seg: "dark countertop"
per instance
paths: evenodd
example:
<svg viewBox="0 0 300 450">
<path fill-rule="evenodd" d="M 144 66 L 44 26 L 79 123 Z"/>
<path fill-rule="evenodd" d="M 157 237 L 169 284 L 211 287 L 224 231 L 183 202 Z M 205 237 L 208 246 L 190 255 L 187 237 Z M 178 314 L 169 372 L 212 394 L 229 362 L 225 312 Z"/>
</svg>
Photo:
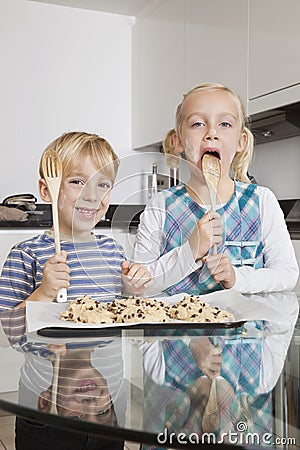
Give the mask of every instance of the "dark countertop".
<svg viewBox="0 0 300 450">
<path fill-rule="evenodd" d="M 99 222 L 96 226 L 96 228 L 123 228 L 128 229 L 137 228 L 139 222 L 139 218 L 145 207 L 145 205 L 116 205 L 112 204 L 109 207 L 104 219 Z M 52 213 L 50 204 L 37 204 L 36 210 L 28 212 L 28 220 L 24 222 L 12 221 L 0 221 L 0 229 L 13 228 L 47 228 L 52 226 Z"/>
<path fill-rule="evenodd" d="M 104 218 L 96 226 L 96 228 L 119 228 L 131 230 L 137 228 L 139 223 L 139 218 L 145 207 L 145 205 L 123 205 L 111 204 Z M 10 221 L 0 221 L 0 229 L 29 228 L 37 229 L 42 228 L 48 228 L 52 226 L 52 219 L 51 204 L 37 204 L 36 210 L 28 213 L 28 220 L 24 222 Z M 300 218 L 290 220 L 288 216 L 297 202 L 297 199 L 292 199 L 288 200 L 279 200 L 279 203 L 283 211 L 291 238 L 291 239 L 300 240 Z"/>
</svg>

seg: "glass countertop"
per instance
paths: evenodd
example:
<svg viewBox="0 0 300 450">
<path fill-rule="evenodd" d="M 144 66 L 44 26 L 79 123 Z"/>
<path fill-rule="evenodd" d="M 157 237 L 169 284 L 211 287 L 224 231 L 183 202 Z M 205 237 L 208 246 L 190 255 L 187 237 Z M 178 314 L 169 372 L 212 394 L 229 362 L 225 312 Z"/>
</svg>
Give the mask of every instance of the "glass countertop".
<svg viewBox="0 0 300 450">
<path fill-rule="evenodd" d="M 115 327 L 98 330 L 95 336 L 86 336 L 81 330 L 52 334 L 38 331 L 26 333 L 26 308 L 0 312 L 1 325 L 9 344 L 23 358 L 19 369 L 19 384 L 17 392 L 7 394 L 0 389 L 0 407 L 17 415 L 17 439 L 27 439 L 28 433 L 34 439 L 37 434 L 47 439 L 52 436 L 54 441 L 62 430 L 69 441 L 86 435 L 122 446 L 124 440 L 142 443 L 143 448 L 195 448 L 195 444 L 226 448 L 237 446 L 248 448 L 299 448 L 299 425 L 300 421 L 299 402 L 299 343 L 298 314 L 299 310 L 297 294 L 290 292 L 261 295 L 261 300 L 282 315 L 282 320 L 275 322 L 263 320 L 247 321 L 231 327 L 190 327 L 188 323 L 178 327 L 141 324 L 137 327 Z M 105 448 L 114 448 L 111 443 Z"/>
</svg>

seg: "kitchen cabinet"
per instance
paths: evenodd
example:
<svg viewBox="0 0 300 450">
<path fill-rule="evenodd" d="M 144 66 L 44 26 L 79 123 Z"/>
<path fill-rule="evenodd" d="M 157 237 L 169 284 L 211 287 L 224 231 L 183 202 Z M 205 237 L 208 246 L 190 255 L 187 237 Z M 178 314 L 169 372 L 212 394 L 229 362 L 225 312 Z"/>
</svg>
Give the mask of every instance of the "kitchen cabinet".
<svg viewBox="0 0 300 450">
<path fill-rule="evenodd" d="M 1 392 L 14 392 L 18 390 L 19 377 L 18 373 L 23 362 L 23 355 L 17 352 L 10 346 L 4 333 L 0 323 L 0 361 L 7 360 L 7 364 L 1 366 L 0 376 Z M 5 231 L 0 229 L 0 272 L 4 262 L 11 247 L 18 242 L 29 238 L 35 234 L 33 230 L 9 230 Z"/>
<path fill-rule="evenodd" d="M 19 372 L 23 364 L 24 359 L 23 355 L 15 350 L 11 347 L 7 347 L 7 345 L 5 342 L 5 347 L 4 349 L 0 338 L 0 357 L 1 361 L 5 360 L 5 364 L 1 364 L 0 379 L 1 393 L 13 393 L 18 391 L 19 381 Z M 4 331 L 1 328 L 1 332 L 4 337 Z M 1 322 L 0 327 L 2 328 Z"/>
<path fill-rule="evenodd" d="M 249 0 L 249 114 L 254 113 L 295 102 L 300 100 L 300 63 L 299 54 L 300 32 L 299 24 L 300 10 L 300 2 L 296 0 L 288 0 L 284 2 L 280 0 Z"/>
<path fill-rule="evenodd" d="M 165 1 L 155 2 L 155 6 L 149 9 L 143 14 L 137 18 L 133 28 L 132 47 L 133 70 L 132 75 L 132 144 L 134 148 L 152 144 L 162 140 L 169 129 L 173 127 L 175 108 L 183 93 L 184 75 L 183 63 L 184 59 L 184 25 L 183 21 L 184 13 L 184 2 L 180 0 L 169 0 Z"/>
<path fill-rule="evenodd" d="M 138 148 L 162 141 L 168 130 L 174 126 L 176 108 L 183 98 L 183 94 L 198 84 L 210 81 L 225 84 L 236 90 L 245 102 L 247 98 L 247 0 L 229 0 L 225 3 L 218 0 L 207 2 L 203 0 L 167 0 L 154 2 L 152 8 L 145 11 L 143 15 L 137 17 L 133 30 L 133 76 L 132 89 L 133 97 L 132 112 L 133 148 Z"/>
<path fill-rule="evenodd" d="M 188 0 L 185 4 L 185 59 L 184 63 L 185 73 L 185 80 L 184 93 L 202 82 L 215 82 L 229 86 L 238 93 L 246 104 L 247 98 L 247 12 L 247 0 L 228 0 L 224 3 L 217 0 L 206 1 Z"/>
<path fill-rule="evenodd" d="M 296 256 L 299 267 L 300 267 L 300 240 L 298 239 L 299 240 L 294 239 L 292 241 Z M 300 277 L 299 277 L 296 285 L 293 290 L 293 291 L 297 293 L 300 298 Z"/>
</svg>

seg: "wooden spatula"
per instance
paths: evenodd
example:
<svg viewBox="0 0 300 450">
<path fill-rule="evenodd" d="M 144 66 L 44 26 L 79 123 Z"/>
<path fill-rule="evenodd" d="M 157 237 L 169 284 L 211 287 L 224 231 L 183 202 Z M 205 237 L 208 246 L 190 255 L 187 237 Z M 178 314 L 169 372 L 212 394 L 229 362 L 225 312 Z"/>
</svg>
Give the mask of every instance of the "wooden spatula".
<svg viewBox="0 0 300 450">
<path fill-rule="evenodd" d="M 216 210 L 216 198 L 218 186 L 221 174 L 221 166 L 219 158 L 211 154 L 208 153 L 203 155 L 202 162 L 202 169 L 205 180 L 209 190 L 210 199 L 211 203 L 211 210 L 214 211 Z M 217 254 L 217 247 L 215 244 L 213 247 L 213 254 Z"/>
<path fill-rule="evenodd" d="M 211 381 L 211 386 L 209 395 L 208 400 L 203 413 L 202 422 L 202 431 L 205 433 L 212 433 L 218 430 L 220 422 L 220 412 L 218 403 L 217 392 L 217 381 L 215 377 Z M 217 345 L 216 339 L 212 337 L 213 341 L 213 345 Z"/>
<path fill-rule="evenodd" d="M 58 210 L 58 197 L 61 183 L 62 173 L 62 165 L 60 159 L 58 155 L 55 151 L 51 150 L 47 150 L 44 154 L 42 160 L 42 167 L 46 183 L 51 197 L 52 207 L 53 225 L 55 245 L 55 250 L 56 254 L 61 254 L 60 239 L 59 229 Z M 64 288 L 60 288 L 57 294 L 57 302 L 67 302 L 67 290 Z"/>
<path fill-rule="evenodd" d="M 204 154 L 202 161 L 202 169 L 209 192 L 211 204 L 211 210 L 214 211 L 216 210 L 216 198 L 218 186 L 221 174 L 221 166 L 219 158 L 211 154 Z M 202 426 L 203 432 L 212 432 L 217 429 L 220 421 L 220 416 L 218 403 L 217 398 L 217 393 L 216 378 L 212 378 L 211 387 L 209 396 L 203 415 Z M 216 243 L 213 247 L 213 254 L 217 254 L 217 246 Z"/>
<path fill-rule="evenodd" d="M 53 376 L 52 385 L 51 404 L 50 413 L 53 414 L 58 414 L 57 407 L 57 400 L 58 384 L 59 372 L 60 358 L 60 354 L 56 354 L 55 357 L 53 367 Z"/>
</svg>

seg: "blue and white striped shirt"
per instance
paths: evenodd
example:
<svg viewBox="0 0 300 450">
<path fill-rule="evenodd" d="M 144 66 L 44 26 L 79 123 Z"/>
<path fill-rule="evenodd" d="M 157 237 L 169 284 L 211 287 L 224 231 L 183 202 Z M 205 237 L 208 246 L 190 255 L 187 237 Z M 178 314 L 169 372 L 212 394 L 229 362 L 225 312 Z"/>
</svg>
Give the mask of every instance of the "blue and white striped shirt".
<svg viewBox="0 0 300 450">
<path fill-rule="evenodd" d="M 67 263 L 70 268 L 70 286 L 68 290 L 68 300 L 72 300 L 84 295 L 89 295 L 94 298 L 99 298 L 103 301 L 111 301 L 116 295 L 120 295 L 122 290 L 121 263 L 126 259 L 123 247 L 110 237 L 103 235 L 97 235 L 93 240 L 82 243 L 61 240 L 61 249 L 67 252 Z M 39 287 L 41 283 L 44 267 L 47 260 L 55 254 L 54 239 L 46 232 L 15 245 L 10 252 L 3 267 L 0 282 L 0 309 L 13 308 L 28 298 L 31 293 Z"/>
</svg>

